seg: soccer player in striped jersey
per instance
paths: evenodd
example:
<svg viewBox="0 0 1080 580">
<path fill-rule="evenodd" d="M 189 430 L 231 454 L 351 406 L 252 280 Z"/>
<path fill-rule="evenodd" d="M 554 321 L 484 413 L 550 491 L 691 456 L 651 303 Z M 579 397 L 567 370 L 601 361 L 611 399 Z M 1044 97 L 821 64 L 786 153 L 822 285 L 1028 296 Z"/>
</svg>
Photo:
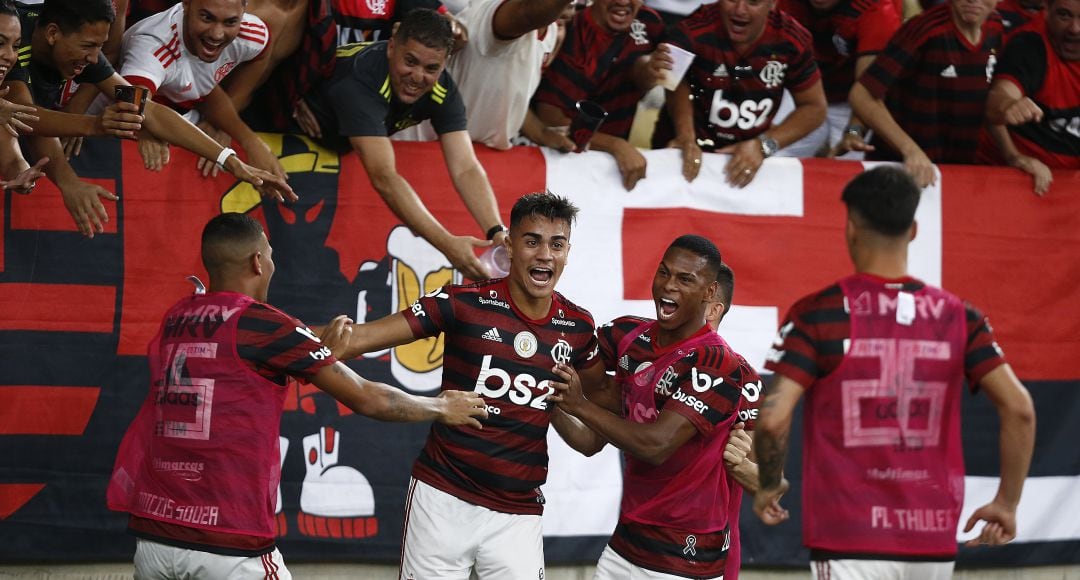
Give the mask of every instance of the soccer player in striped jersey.
<svg viewBox="0 0 1080 580">
<path fill-rule="evenodd" d="M 987 104 L 989 131 L 997 143 L 997 148 L 987 147 L 985 152 L 992 162 L 1008 164 L 1034 176 L 1034 192 L 1041 196 L 1048 191 L 1053 178 L 1050 169 L 1080 170 L 1080 0 L 1051 0 L 1045 15 L 1017 32 L 1010 41 L 993 82 Z"/>
<path fill-rule="evenodd" d="M 624 451 L 626 464 L 618 524 L 598 564 L 594 580 L 695 578 L 737 580 L 740 563 L 739 516 L 743 488 L 756 490 L 756 465 L 746 456 L 761 394 L 761 381 L 753 368 L 721 339 L 705 321 L 706 309 L 723 298 L 719 277 L 724 271 L 719 250 L 706 238 L 688 234 L 675 240 L 664 254 L 652 281 L 657 320 L 633 316 L 620 317 L 598 329 L 599 357 L 604 364 L 578 372 L 563 364 L 557 370 L 560 407 L 589 429 L 567 438 L 573 448 L 590 455 L 609 442 Z M 606 377 L 605 371 L 615 373 L 613 382 Z"/>
<path fill-rule="evenodd" d="M 868 159 L 901 161 L 922 188 L 935 181 L 933 163 L 972 164 L 976 162 L 979 134 L 985 120 L 986 101 L 995 65 L 1001 56 L 1002 28 L 1000 17 L 993 11 L 997 0 L 949 0 L 907 21 L 852 87 L 849 98 L 853 111 L 874 133 L 871 143 L 876 148 L 866 154 Z"/>
<path fill-rule="evenodd" d="M 228 75 L 232 83 L 255 85 L 266 73 L 270 36 L 269 29 L 258 17 L 245 11 L 247 0 L 185 0 L 167 10 L 142 20 L 126 31 L 123 38 L 121 75 L 130 84 L 147 88 L 152 98 L 175 109 L 225 146 L 235 139 L 247 154 L 251 163 L 285 179 L 286 174 L 278 159 L 267 146 L 240 118 L 237 110 L 221 83 Z M 147 169 L 158 171 L 168 162 L 168 143 L 142 132 L 139 136 L 139 149 Z M 217 175 L 218 167 L 212 161 L 204 158 L 199 160 L 197 168 L 205 175 Z"/>
<path fill-rule="evenodd" d="M 810 133 L 824 121 L 827 107 L 819 72 L 814 60 L 812 38 L 803 26 L 781 10 L 774 10 L 776 0 L 722 0 L 700 7 L 672 31 L 670 42 L 696 55 L 683 80 L 674 92 L 667 95 L 667 105 L 661 113 L 653 139 L 653 147 L 675 147 L 682 151 L 684 176 L 689 180 L 696 178 L 701 165 L 702 151 L 728 153 L 732 156 L 724 167 L 726 181 L 736 187 L 744 187 L 752 181 L 766 158 Z M 791 92 L 796 107 L 781 123 L 772 124 L 785 89 Z"/>
<path fill-rule="evenodd" d="M 166 314 L 148 353 L 153 383 L 142 406 L 121 444 L 107 494 L 109 508 L 129 513 L 129 529 L 138 539 L 134 560 L 136 578 L 220 578 L 225 579 L 292 578 L 275 545 L 274 515 L 280 468 L 279 430 L 289 380 L 307 380 L 356 412 L 381 420 L 400 422 L 435 421 L 478 428 L 486 413 L 482 399 L 469 392 L 447 391 L 436 397 L 413 396 L 386 384 L 365 380 L 336 359 L 305 324 L 265 303 L 275 267 L 271 247 L 260 223 L 246 214 L 226 213 L 211 219 L 203 229 L 201 255 L 209 277 L 209 293 L 199 282 L 193 295 L 180 299 Z"/>
<path fill-rule="evenodd" d="M 754 509 L 766 524 L 778 524 L 787 514 L 774 503 L 783 489 L 781 479 L 794 409 L 804 394 L 802 506 L 803 542 L 809 547 L 814 580 L 905 579 L 946 580 L 951 577 L 957 550 L 957 531 L 964 495 L 964 464 L 960 433 L 960 414 L 965 378 L 971 391 L 983 391 L 997 410 L 1000 420 L 1001 477 L 995 498 L 974 511 L 963 529 L 970 532 L 981 519 L 987 523 L 968 545 L 1006 543 L 1016 536 L 1016 511 L 1034 447 L 1035 417 L 1032 398 L 1005 361 L 985 317 L 956 296 L 908 276 L 908 246 L 916 234 L 915 213 L 921 193 L 911 176 L 895 166 L 879 166 L 852 179 L 841 196 L 848 209 L 845 238 L 856 273 L 796 302 L 787 315 L 765 366 L 775 373 L 767 387 L 755 438 L 761 488 L 755 497 Z"/>
<path fill-rule="evenodd" d="M 466 580 L 473 570 L 481 580 L 545 577 L 540 517 L 545 503 L 540 488 L 547 478 L 547 431 L 550 423 L 562 434 L 570 422 L 550 401 L 556 363 L 583 369 L 597 365 L 595 331 L 591 314 L 555 291 L 570 250 L 570 232 L 578 209 L 564 198 L 548 193 L 531 193 L 520 198 L 512 208 L 507 247 L 510 259 L 509 276 L 475 284 L 446 286 L 419 299 L 410 308 L 370 323 L 348 327 L 348 335 L 328 342 L 341 359 L 444 334 L 443 391 L 475 392 L 485 400 L 488 412 L 482 428 L 434 426 L 413 468 L 406 508 L 400 579 L 434 578 Z"/>
</svg>

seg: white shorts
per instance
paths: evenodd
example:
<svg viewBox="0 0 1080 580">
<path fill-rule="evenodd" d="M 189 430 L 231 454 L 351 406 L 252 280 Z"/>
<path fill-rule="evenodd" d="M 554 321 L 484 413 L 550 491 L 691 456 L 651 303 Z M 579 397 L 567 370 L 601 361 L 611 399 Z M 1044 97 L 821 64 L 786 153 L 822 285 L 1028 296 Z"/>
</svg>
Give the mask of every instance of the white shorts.
<svg viewBox="0 0 1080 580">
<path fill-rule="evenodd" d="M 810 564 L 813 580 L 862 580 L 866 579 L 885 580 L 951 580 L 955 561 L 941 562 L 845 559 L 839 560 L 812 560 Z"/>
<path fill-rule="evenodd" d="M 650 570 L 634 565 L 616 552 L 610 546 L 606 546 L 598 562 L 593 580 L 685 580 L 686 577 L 673 575 Z M 724 580 L 722 576 L 708 580 Z"/>
<path fill-rule="evenodd" d="M 544 567 L 541 516 L 509 514 L 495 511 L 466 502 L 422 482 L 412 479 L 407 497 L 399 579 L 404 580 L 468 580 L 473 569 L 478 580 L 544 580 Z"/>
<path fill-rule="evenodd" d="M 134 580 L 171 580 L 176 578 L 213 580 L 222 578 L 241 579 L 291 580 L 291 574 L 285 566 L 281 555 L 276 547 L 272 552 L 259 556 L 227 556 L 202 551 L 171 546 L 139 538 L 134 558 L 135 569 Z"/>
</svg>

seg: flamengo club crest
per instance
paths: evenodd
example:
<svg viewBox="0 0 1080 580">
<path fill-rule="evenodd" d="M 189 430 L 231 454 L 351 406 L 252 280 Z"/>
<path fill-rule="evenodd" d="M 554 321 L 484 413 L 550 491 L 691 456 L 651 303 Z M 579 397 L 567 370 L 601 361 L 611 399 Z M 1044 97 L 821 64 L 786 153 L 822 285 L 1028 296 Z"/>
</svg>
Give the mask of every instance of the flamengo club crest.
<svg viewBox="0 0 1080 580">
<path fill-rule="evenodd" d="M 568 364 L 572 358 L 573 349 L 569 343 L 561 339 L 551 348 L 551 356 L 555 363 L 560 364 Z"/>
<path fill-rule="evenodd" d="M 785 71 L 788 65 L 771 59 L 762 69 L 759 76 L 761 80 L 767 88 L 774 88 L 779 86 L 783 83 Z"/>
<path fill-rule="evenodd" d="M 387 0 L 366 0 L 366 5 L 371 12 L 376 15 L 386 15 Z"/>
<path fill-rule="evenodd" d="M 636 45 L 648 44 L 649 41 L 646 35 L 646 26 L 640 21 L 636 19 L 631 23 L 629 35 L 634 41 Z"/>
<path fill-rule="evenodd" d="M 235 62 L 227 62 L 219 67 L 215 72 L 214 79 L 215 77 L 215 83 L 219 83 L 223 78 L 229 74 L 236 64 Z"/>
</svg>

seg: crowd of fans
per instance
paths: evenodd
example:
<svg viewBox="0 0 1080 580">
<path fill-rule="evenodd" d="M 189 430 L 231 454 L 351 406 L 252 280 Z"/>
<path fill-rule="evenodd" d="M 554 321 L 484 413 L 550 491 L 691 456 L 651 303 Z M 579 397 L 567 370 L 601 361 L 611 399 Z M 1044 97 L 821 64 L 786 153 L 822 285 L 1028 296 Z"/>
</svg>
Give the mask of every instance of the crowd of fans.
<svg viewBox="0 0 1080 580">
<path fill-rule="evenodd" d="M 725 176 L 736 188 L 750 184 L 769 155 L 857 158 L 900 161 L 922 187 L 934 182 L 933 163 L 1009 165 L 1032 175 L 1036 194 L 1049 191 L 1053 169 L 1080 169 L 1080 0 L 948 0 L 941 3 L 889 0 L 664 0 L 652 8 L 639 0 L 457 0 L 249 0 L 48 0 L 27 3 L 0 0 L 0 70 L 5 84 L 0 102 L 0 168 L 7 189 L 27 194 L 42 175 L 54 180 L 80 230 L 91 237 L 108 217 L 101 200 L 114 194 L 78 178 L 68 162 L 87 135 L 135 138 L 147 169 L 159 170 L 169 162 L 169 144 L 197 153 L 204 175 L 224 169 L 279 200 L 294 198 L 282 166 L 254 130 L 303 132 L 313 138 L 354 148 L 389 208 L 469 275 L 483 273 L 471 250 L 485 241 L 449 233 L 435 220 L 395 169 L 390 139 L 440 140 L 458 191 L 489 241 L 503 234 L 491 189 L 471 147 L 475 141 L 500 150 L 528 142 L 567 152 L 576 147 L 566 134 L 580 100 L 602 105 L 608 115 L 588 145 L 613 156 L 628 191 L 646 174 L 646 159 L 630 139 L 631 126 L 653 118 L 637 114 L 642 103 L 663 101 L 654 127 L 645 127 L 653 148 L 674 147 L 682 152 L 685 179 L 696 178 L 705 152 L 728 153 Z M 674 91 L 659 88 L 673 69 L 672 46 L 693 53 L 694 60 Z M 117 85 L 144 86 L 151 98 L 145 109 L 115 99 Z M 235 143 L 245 152 L 246 164 L 230 148 Z"/>
</svg>

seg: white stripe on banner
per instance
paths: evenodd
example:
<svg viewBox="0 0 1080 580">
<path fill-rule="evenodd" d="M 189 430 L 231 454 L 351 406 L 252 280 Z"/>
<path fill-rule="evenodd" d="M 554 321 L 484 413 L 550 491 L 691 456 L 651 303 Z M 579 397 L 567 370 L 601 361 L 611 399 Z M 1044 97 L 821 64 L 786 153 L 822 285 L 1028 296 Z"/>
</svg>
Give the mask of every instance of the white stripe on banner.
<svg viewBox="0 0 1080 580">
<path fill-rule="evenodd" d="M 1017 513 L 1017 542 L 1067 541 L 1080 539 L 1080 518 L 1067 514 L 1080 514 L 1080 494 L 1076 493 L 1080 486 L 1080 476 L 1052 476 L 1048 477 L 1030 477 L 1026 480 Z M 965 523 L 977 508 L 990 502 L 997 493 L 999 478 L 967 476 L 965 480 L 965 499 L 957 531 L 958 542 L 976 537 L 984 524 L 977 524 L 971 533 L 962 533 Z"/>
<path fill-rule="evenodd" d="M 547 167 L 547 188 L 573 200 L 581 209 L 572 237 L 572 248 L 559 291 L 591 311 L 598 325 L 622 315 L 656 316 L 651 300 L 628 300 L 623 297 L 622 236 L 624 209 L 680 208 L 747 216 L 803 216 L 807 192 L 800 160 L 789 158 L 772 158 L 747 189 L 734 189 L 724 182 L 723 168 L 729 156 L 706 153 L 699 178 L 689 184 L 681 175 L 681 152 L 672 149 L 645 151 L 648 176 L 629 192 L 624 189 L 613 157 L 606 153 L 558 154 L 543 148 Z M 622 488 L 618 454 L 609 448 L 594 458 L 585 458 L 568 448 L 553 431 L 549 431 L 550 459 L 549 480 L 543 489 L 548 500 L 543 521 L 545 535 L 605 535 L 613 531 Z M 784 311 L 791 305 L 745 306 L 735 304 L 724 321 L 724 338 L 756 367 L 760 369 Z M 908 264 L 913 275 L 938 286 L 941 280 L 941 175 L 936 185 L 926 189 L 916 217 L 920 225 Z M 816 199 L 838 200 L 840 192 L 814 192 Z"/>
</svg>

